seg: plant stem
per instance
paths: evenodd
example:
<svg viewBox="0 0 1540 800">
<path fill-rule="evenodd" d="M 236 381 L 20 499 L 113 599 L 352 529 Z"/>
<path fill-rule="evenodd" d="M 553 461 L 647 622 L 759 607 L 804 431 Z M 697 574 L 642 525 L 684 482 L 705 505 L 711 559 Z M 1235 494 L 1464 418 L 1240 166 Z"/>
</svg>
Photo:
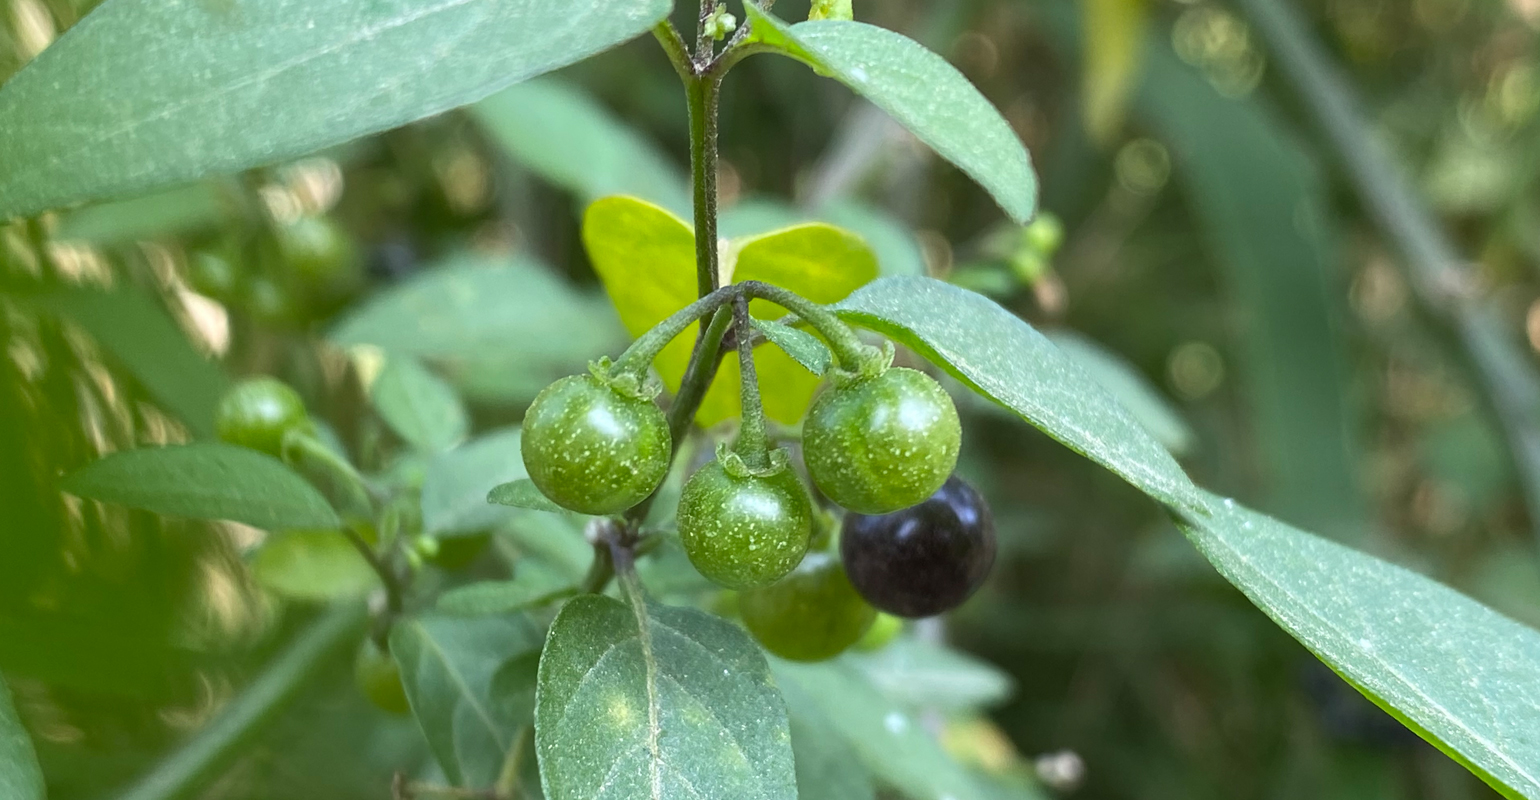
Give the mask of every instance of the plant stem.
<svg viewBox="0 0 1540 800">
<path fill-rule="evenodd" d="M 329 657 L 354 641 L 367 616 L 363 605 L 350 603 L 330 609 L 304 629 L 242 693 L 230 702 L 215 719 L 126 791 L 116 796 L 115 800 L 173 800 L 189 796 L 238 756 L 254 737 L 316 676 Z"/>
<path fill-rule="evenodd" d="M 766 300 L 781 306 L 795 314 L 810 325 L 829 342 L 831 351 L 842 368 L 852 372 L 859 372 L 863 366 L 882 356 L 879 350 L 860 341 L 850 326 L 824 307 L 786 289 L 759 281 L 746 281 L 736 284 L 747 296 Z"/>
<path fill-rule="evenodd" d="M 741 295 L 734 300 L 733 309 L 741 376 L 740 405 L 741 409 L 740 426 L 734 450 L 750 469 L 761 469 L 768 465 L 767 440 L 764 415 L 750 340 L 753 331 L 748 312 L 747 300 Z"/>
<path fill-rule="evenodd" d="M 663 48 L 671 63 L 682 80 L 688 82 L 694 78 L 694 69 L 692 60 L 679 33 L 667 19 L 653 27 L 653 34 Z"/>
<path fill-rule="evenodd" d="M 681 383 L 681 387 L 669 409 L 668 420 L 676 452 L 679 442 L 693 420 L 707 389 L 716 375 L 721 357 L 720 347 L 732 316 L 725 308 L 718 308 L 704 332 L 697 340 L 696 347 Z"/>
<path fill-rule="evenodd" d="M 685 80 L 690 120 L 691 171 L 693 190 L 694 227 L 697 261 L 697 276 L 698 294 L 703 297 L 720 287 L 717 245 L 717 183 L 716 166 L 718 150 L 718 98 L 721 76 L 713 72 L 694 75 Z"/>
<path fill-rule="evenodd" d="M 730 286 L 710 292 L 666 318 L 633 342 L 616 361 L 612 371 L 617 374 L 628 371 L 645 373 L 661 350 L 688 327 L 726 303 L 741 290 Z"/>
</svg>

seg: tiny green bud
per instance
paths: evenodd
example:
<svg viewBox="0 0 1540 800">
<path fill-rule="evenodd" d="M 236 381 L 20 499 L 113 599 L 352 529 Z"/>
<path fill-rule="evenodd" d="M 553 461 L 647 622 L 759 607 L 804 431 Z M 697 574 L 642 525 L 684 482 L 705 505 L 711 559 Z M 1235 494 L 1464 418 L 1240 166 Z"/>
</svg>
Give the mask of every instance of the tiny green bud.
<svg viewBox="0 0 1540 800">
<path fill-rule="evenodd" d="M 706 34 L 715 40 L 720 40 L 737 28 L 737 18 L 724 7 L 719 6 L 704 22 Z"/>
<path fill-rule="evenodd" d="M 807 20 L 853 20 L 852 0 L 814 0 Z"/>
</svg>

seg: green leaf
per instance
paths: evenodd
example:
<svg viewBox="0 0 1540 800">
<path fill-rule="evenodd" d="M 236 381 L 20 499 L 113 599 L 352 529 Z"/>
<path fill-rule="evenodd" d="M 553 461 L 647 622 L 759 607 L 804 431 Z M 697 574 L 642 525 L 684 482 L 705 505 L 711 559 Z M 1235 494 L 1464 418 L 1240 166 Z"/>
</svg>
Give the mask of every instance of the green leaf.
<svg viewBox="0 0 1540 800">
<path fill-rule="evenodd" d="M 253 576 L 259 584 L 281 596 L 304 601 L 323 601 L 364 595 L 379 585 L 378 576 L 342 532 L 334 530 L 298 530 L 274 533 L 267 538 L 252 559 L 250 567 Z"/>
<path fill-rule="evenodd" d="M 87 206 L 64 214 L 53 236 L 56 240 L 101 245 L 136 241 L 198 231 L 215 227 L 235 214 L 231 198 L 216 185 L 209 183 L 195 183 L 143 196 Z"/>
<path fill-rule="evenodd" d="M 520 564 L 516 579 L 501 581 L 484 581 L 453 589 L 440 596 L 435 605 L 435 611 L 443 615 L 462 616 L 504 615 L 528 609 L 575 591 L 571 584 L 555 573 L 539 569 L 525 569 L 526 564 Z"/>
<path fill-rule="evenodd" d="M 25 296 L 30 303 L 60 315 L 83 328 L 152 395 L 159 404 L 179 418 L 196 436 L 213 437 L 215 408 L 230 383 L 221 369 L 193 347 L 185 334 L 152 296 L 133 288 L 121 288 L 110 291 L 76 288 L 54 290 Z"/>
<path fill-rule="evenodd" d="M 199 443 L 116 452 L 88 465 L 64 479 L 60 488 L 81 497 L 129 506 L 169 516 L 236 521 L 267 530 L 306 528 L 338 528 L 340 523 L 334 511 L 316 489 L 276 459 L 259 452 L 221 443 Z"/>
<path fill-rule="evenodd" d="M 915 349 L 978 392 L 1013 411 L 1054 438 L 1103 465 L 1149 495 L 1171 506 L 1201 508 L 1201 494 L 1173 459 L 1106 390 L 1028 324 L 984 296 L 929 278 L 883 278 L 857 291 L 835 308 L 843 318 L 891 337 Z"/>
<path fill-rule="evenodd" d="M 921 798 L 951 798 L 955 800 L 987 800 L 988 795 L 961 766 L 954 762 L 908 710 L 882 696 L 853 664 L 844 659 L 814 664 L 796 663 L 772 658 L 772 671 L 794 716 L 825 720 L 879 782 L 899 790 L 905 796 Z"/>
<path fill-rule="evenodd" d="M 429 616 L 401 620 L 391 629 L 390 651 L 400 666 L 404 686 L 415 717 L 447 778 L 456 786 L 488 789 L 496 782 L 517 739 L 518 730 L 532 723 L 534 686 L 540 650 L 540 631 L 523 616 L 453 617 Z"/>
<path fill-rule="evenodd" d="M 1084 59 L 1081 94 L 1083 123 L 1092 140 L 1103 146 L 1114 144 L 1123 122 L 1132 90 L 1136 88 L 1149 26 L 1148 0 L 1090 0 L 1083 4 L 1085 23 L 1083 31 Z"/>
<path fill-rule="evenodd" d="M 814 375 L 821 376 L 828 371 L 832 363 L 832 355 L 827 346 L 813 335 L 801 330 L 770 320 L 752 319 L 751 324 L 773 343 Z"/>
<path fill-rule="evenodd" d="M 729 251 L 732 260 L 730 276 L 733 282 L 756 280 L 791 289 L 817 303 L 834 303 L 878 276 L 877 257 L 859 236 L 826 223 L 813 222 L 799 224 L 771 232 L 733 241 Z M 757 317 L 773 320 L 784 315 L 786 311 L 765 301 L 755 301 L 750 304 Z"/>
<path fill-rule="evenodd" d="M 991 664 L 945 646 L 927 643 L 911 637 L 902 637 L 873 654 L 853 653 L 848 657 L 886 697 L 912 708 L 931 708 L 943 711 L 968 711 L 998 704 L 1009 698 L 1015 688 L 1011 677 Z"/>
<path fill-rule="evenodd" d="M 798 788 L 798 800 L 874 800 L 876 791 L 871 775 L 860 763 L 854 750 L 816 708 L 808 709 L 788 703 L 788 709 Z"/>
<path fill-rule="evenodd" d="M 217 4 L 119 0 L 98 6 L 0 89 L 0 118 L 10 121 L 0 133 L 0 218 L 33 213 L 74 202 L 134 192 L 288 159 L 360 136 L 395 127 L 481 99 L 497 89 L 574 62 L 643 33 L 669 13 L 669 0 L 627 0 L 578 6 L 563 0 L 401 0 L 385 3 L 345 0 L 320 4 L 302 0 L 231 0 Z"/>
<path fill-rule="evenodd" d="M 645 198 L 679 214 L 690 214 L 691 204 L 686 178 L 654 144 L 628 127 L 581 89 L 556 79 L 542 79 L 514 85 L 476 104 L 472 109 L 475 118 L 509 154 L 545 180 L 576 194 L 585 205 L 604 196 L 624 194 Z"/>
<path fill-rule="evenodd" d="M 488 495 L 495 486 L 528 476 L 522 460 L 520 430 L 515 426 L 486 434 L 438 456 L 428 466 L 421 493 L 422 520 L 425 532 L 438 536 L 468 535 L 484 531 L 513 517 L 513 509 L 488 503 Z"/>
<path fill-rule="evenodd" d="M 1540 632 L 1513 621 L 1435 581 L 1319 537 L 1307 534 L 1225 499 L 1206 494 L 1204 512 L 1186 515 L 1182 529 L 1219 571 L 1278 624 L 1372 700 L 1509 797 L 1540 798 L 1540 642 Z"/>
<path fill-rule="evenodd" d="M 756 38 L 842 82 L 880 108 L 984 187 L 1011 219 L 1024 224 L 1035 212 L 1037 185 L 1026 149 L 1002 116 L 962 74 L 937 55 L 898 33 L 860 22 L 827 20 L 788 25 L 750 3 L 745 4 Z"/>
<path fill-rule="evenodd" d="M 400 437 L 421 451 L 436 452 L 448 449 L 465 437 L 469 428 L 469 422 L 465 411 L 453 389 L 423 367 L 411 356 L 391 356 L 370 388 L 371 400 L 381 416 Z"/>
<path fill-rule="evenodd" d="M 1180 414 L 1159 391 L 1144 378 L 1134 366 L 1092 340 L 1073 331 L 1061 329 L 1045 332 L 1046 337 L 1067 356 L 1078 363 L 1092 378 L 1128 409 L 1131 415 L 1167 450 L 1178 456 L 1188 453 L 1195 443 L 1195 435 Z"/>
<path fill-rule="evenodd" d="M 506 483 L 500 484 L 492 489 L 487 496 L 488 503 L 539 511 L 554 512 L 567 512 L 567 510 L 545 497 L 535 485 L 527 477 Z"/>
<path fill-rule="evenodd" d="M 880 275 L 922 275 L 926 273 L 925 261 L 918 242 L 905 225 L 886 212 L 850 199 L 835 200 L 814 212 L 805 211 L 775 200 L 758 198 L 740 202 L 722 212 L 719 219 L 719 235 L 730 238 L 742 238 L 812 221 L 821 221 L 850 231 L 862 238 L 877 257 Z"/>
<path fill-rule="evenodd" d="M 329 338 L 344 346 L 365 344 L 377 346 L 392 354 L 414 356 L 435 366 L 471 400 L 517 405 L 526 403 L 554 379 L 580 371 L 596 354 L 619 351 L 625 336 L 601 298 L 578 293 L 543 266 L 525 257 L 492 257 L 466 254 L 455 256 L 363 304 L 333 329 Z"/>
<path fill-rule="evenodd" d="M 513 521 L 499 529 L 500 541 L 511 544 L 517 555 L 516 568 L 521 576 L 533 563 L 559 577 L 564 584 L 575 585 L 587 575 L 594 557 L 594 548 L 585 538 L 581 519 L 578 515 L 510 510 L 514 515 Z"/>
<path fill-rule="evenodd" d="M 745 800 L 793 800 L 797 797 L 787 715 L 760 651 L 741 629 L 719 618 L 694 609 L 652 605 L 633 607 L 604 596 L 584 595 L 567 602 L 553 624 L 540 665 L 536 710 L 536 742 L 546 800 L 666 799 L 688 797 Z"/>
<path fill-rule="evenodd" d="M 43 778 L 32 742 L 17 715 L 10 691 L 4 681 L 0 678 L 0 796 L 12 800 L 45 800 L 45 788 Z"/>
</svg>

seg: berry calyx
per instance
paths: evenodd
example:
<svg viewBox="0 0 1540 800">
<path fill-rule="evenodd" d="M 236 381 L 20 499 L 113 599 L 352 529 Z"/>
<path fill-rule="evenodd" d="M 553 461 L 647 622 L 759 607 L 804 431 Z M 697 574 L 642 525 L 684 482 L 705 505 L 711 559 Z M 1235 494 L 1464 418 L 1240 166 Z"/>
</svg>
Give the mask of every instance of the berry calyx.
<svg viewBox="0 0 1540 800">
<path fill-rule="evenodd" d="M 961 439 L 960 421 L 951 399 L 933 378 L 908 368 L 889 368 L 874 376 L 840 380 L 814 400 L 803 427 L 803 454 L 814 484 L 836 504 L 862 514 L 884 514 L 920 503 L 941 487 L 956 465 Z"/>
<path fill-rule="evenodd" d="M 371 640 L 366 640 L 360 647 L 355 658 L 354 669 L 355 680 L 360 689 L 373 704 L 383 710 L 396 715 L 406 715 L 411 711 L 401 678 L 399 667 L 389 653 L 383 650 Z"/>
<path fill-rule="evenodd" d="M 314 427 L 298 394 L 285 383 L 271 377 L 258 377 L 242 381 L 226 393 L 216 409 L 216 431 L 219 438 L 226 442 L 264 452 L 277 457 L 282 457 L 284 437 L 291 431 L 310 433 Z"/>
<path fill-rule="evenodd" d="M 834 657 L 861 639 L 876 617 L 876 612 L 856 591 L 848 579 L 839 559 L 830 553 L 812 552 L 789 574 L 769 586 L 743 591 L 738 598 L 743 621 L 755 638 L 771 653 L 794 661 L 819 661 Z"/>
<path fill-rule="evenodd" d="M 569 510 L 595 515 L 620 514 L 648 497 L 664 480 L 672 454 L 672 440 L 665 415 L 636 382 L 601 379 L 597 374 L 570 376 L 552 383 L 537 396 L 525 415 L 520 451 L 529 477 L 545 496 Z"/>
<path fill-rule="evenodd" d="M 738 455 L 723 448 L 716 459 L 696 471 L 686 483 L 681 494 L 677 514 L 680 540 L 693 565 L 707 578 L 727 588 L 744 589 L 768 585 L 792 571 L 804 557 L 812 532 L 813 517 L 809 495 L 787 463 L 784 450 L 770 452 L 770 467 L 751 470 Z"/>
<path fill-rule="evenodd" d="M 954 475 L 934 495 L 914 507 L 883 515 L 847 514 L 842 525 L 840 549 L 846 572 L 857 591 L 878 609 L 901 617 L 916 618 L 936 615 L 960 605 L 982 585 L 994 561 L 996 552 L 995 528 L 988 506 L 977 492 Z"/>
</svg>

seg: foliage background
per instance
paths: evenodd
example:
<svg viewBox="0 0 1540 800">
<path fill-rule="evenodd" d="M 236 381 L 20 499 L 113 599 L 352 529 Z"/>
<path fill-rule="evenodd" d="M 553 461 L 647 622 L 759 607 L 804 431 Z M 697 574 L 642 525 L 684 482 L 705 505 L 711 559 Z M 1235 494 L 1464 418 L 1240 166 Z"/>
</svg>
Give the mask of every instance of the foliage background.
<svg viewBox="0 0 1540 800">
<path fill-rule="evenodd" d="M 1295 523 L 1432 575 L 1527 623 L 1540 624 L 1540 566 L 1510 459 L 1483 392 L 1444 329 L 1416 306 L 1410 286 L 1239 8 L 1219 2 L 986 0 L 891 2 L 857 6 L 857 17 L 908 33 L 949 58 L 1000 108 L 1034 155 L 1045 209 L 1063 220 L 1068 237 L 1047 271 L 1023 282 L 997 249 L 1003 222 L 987 195 L 837 86 L 783 60 L 752 59 L 733 73 L 723 103 L 721 183 L 729 221 L 767 212 L 759 201 L 856 196 L 909 225 L 927 271 L 988 292 L 1042 328 L 1075 330 L 1119 354 L 1173 403 L 1191 438 L 1182 460 L 1197 482 Z M 78 502 L 57 492 L 54 480 L 110 450 L 186 437 L 152 380 L 126 365 L 159 334 L 134 319 L 91 313 L 88 299 L 38 292 L 37 283 L 136 286 L 234 374 L 270 372 L 293 382 L 341 438 L 368 454 L 380 448 L 350 360 L 320 341 L 358 299 L 404 281 L 465 245 L 539 259 L 527 286 L 564 314 L 519 313 L 530 343 L 565 340 L 529 362 L 465 348 L 445 369 L 470 399 L 477 431 L 512 423 L 540 385 L 624 339 L 579 243 L 580 212 L 588 199 L 623 187 L 550 179 L 580 140 L 554 116 L 549 130 L 523 131 L 511 154 L 484 103 L 175 200 L 51 217 L 45 231 L 10 225 L 0 367 L 0 660 L 56 798 L 96 797 L 124 783 L 213 716 L 311 612 L 259 588 L 241 557 L 255 533 Z M 1018 754 L 1075 753 L 1087 768 L 1078 796 L 1114 798 L 1477 798 L 1492 792 L 1362 699 L 1222 581 L 1142 495 L 1041 435 L 981 407 L 966 410 L 965 473 L 985 490 L 1000 522 L 1003 555 L 987 590 L 949 621 L 945 635 L 1011 674 L 1016 692 L 990 715 L 997 727 L 964 730 L 954 747 L 988 766 Z M 1491 300 L 1505 331 L 1533 355 L 1540 342 L 1533 180 L 1540 104 L 1539 8 L 1526 0 L 1331 0 L 1300 4 L 1314 32 L 1348 68 L 1380 135 L 1474 263 L 1477 285 L 1448 287 Z M 426 763 L 415 724 L 375 712 L 355 691 L 343 657 L 207 793 L 208 797 L 383 798 L 392 771 Z M 294 299 L 297 311 L 213 306 L 186 293 L 187 252 L 242 223 L 231 196 L 331 213 L 356 240 L 367 266 L 364 285 Z M 687 126 L 676 78 L 652 41 L 637 41 L 559 74 L 668 157 L 665 176 L 687 162 Z M 0 60 L 8 74 L 89 10 L 88 2 L 10 0 Z M 52 267 L 17 257 L 30 238 L 51 240 Z M 780 16 L 800 19 L 796 0 L 785 0 Z M 470 567 L 496 574 L 495 556 Z"/>
</svg>

